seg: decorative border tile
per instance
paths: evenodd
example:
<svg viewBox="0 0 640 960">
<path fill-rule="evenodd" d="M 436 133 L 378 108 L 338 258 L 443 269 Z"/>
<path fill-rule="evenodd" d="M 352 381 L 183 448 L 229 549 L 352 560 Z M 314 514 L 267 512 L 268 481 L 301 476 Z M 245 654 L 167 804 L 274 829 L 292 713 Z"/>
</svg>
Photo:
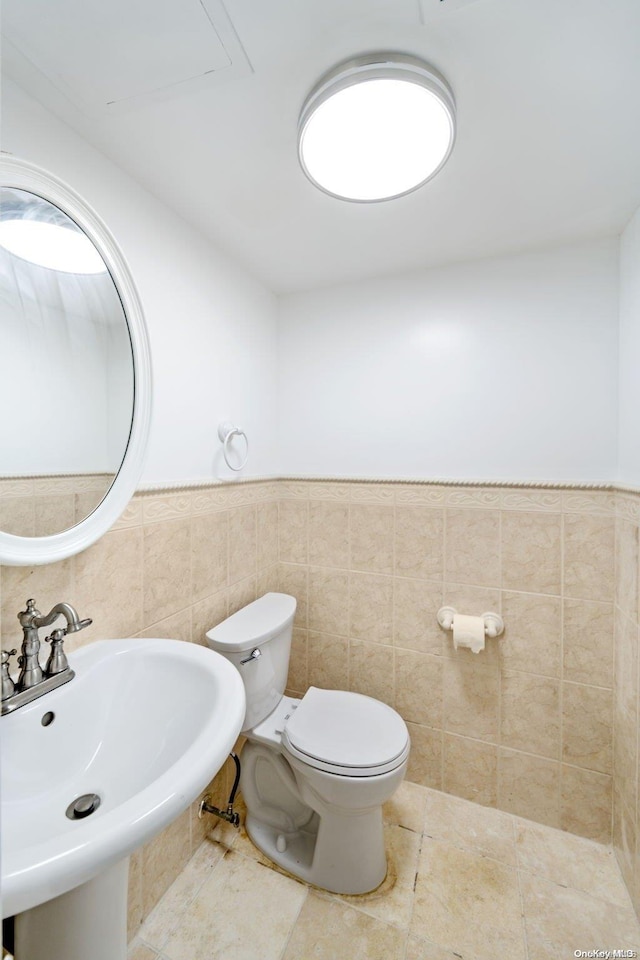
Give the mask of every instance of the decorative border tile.
<svg viewBox="0 0 640 960">
<path fill-rule="evenodd" d="M 192 498 L 190 494 L 178 494 L 171 496 L 146 498 L 142 500 L 143 514 L 144 523 L 155 522 L 187 516 L 191 515 L 192 503 Z"/>
<path fill-rule="evenodd" d="M 440 485 L 411 483 L 403 483 L 395 487 L 395 500 L 397 504 L 413 504 L 439 507 L 444 505 L 446 496 L 448 492 L 448 488 Z"/>
<path fill-rule="evenodd" d="M 502 491 L 498 488 L 488 489 L 484 487 L 476 488 L 455 488 L 448 491 L 446 495 L 446 505 L 450 507 L 478 507 L 499 509 L 501 505 L 501 501 Z"/>
<path fill-rule="evenodd" d="M 349 501 L 351 495 L 351 487 L 347 484 L 336 483 L 332 481 L 324 482 L 318 482 L 310 482 L 308 487 L 309 499 L 339 502 Z"/>
<path fill-rule="evenodd" d="M 309 499 L 309 483 L 306 481 L 299 481 L 283 478 L 278 482 L 279 490 L 279 497 L 282 499 Z"/>
<path fill-rule="evenodd" d="M 33 496 L 34 478 L 21 478 L 9 479 L 0 479 L 0 498 L 19 497 L 26 497 Z"/>
<path fill-rule="evenodd" d="M 192 490 L 212 488 L 233 488 L 252 485 L 278 482 L 280 478 L 273 476 L 264 476 L 266 477 L 234 478 L 227 480 L 222 480 L 213 478 L 196 480 L 164 481 L 145 484 L 141 484 L 136 491 L 139 494 L 168 492 L 180 490 Z"/>
<path fill-rule="evenodd" d="M 307 477 L 287 476 L 279 479 L 288 483 L 334 483 L 368 485 L 414 485 L 476 488 L 481 487 L 546 489 L 555 490 L 559 489 L 576 490 L 597 490 L 612 491 L 617 489 L 615 483 L 608 481 L 537 481 L 525 480 L 521 481 L 488 479 L 424 478 L 394 478 L 382 479 L 378 477 L 368 477 L 313 476 Z M 627 488 L 633 492 L 640 492 L 640 488 Z"/>
<path fill-rule="evenodd" d="M 228 507 L 236 507 L 254 504 L 264 499 L 261 495 L 260 487 L 253 485 L 240 485 L 227 488 Z"/>
<path fill-rule="evenodd" d="M 179 483 L 154 484 L 140 489 L 136 495 L 146 497 L 185 490 L 193 492 L 192 513 L 197 514 L 248 504 L 283 499 L 365 503 L 462 507 L 537 512 L 564 512 L 608 516 L 619 515 L 640 524 L 640 488 L 618 487 L 609 483 L 584 483 L 529 481 L 497 481 L 345 478 L 337 477 L 285 477 L 227 481 L 198 481 L 191 484 Z"/>
<path fill-rule="evenodd" d="M 111 528 L 112 530 L 142 525 L 143 520 L 143 504 L 142 500 L 134 496 L 118 519 Z"/>
<path fill-rule="evenodd" d="M 617 494 L 612 491 L 593 492 L 579 491 L 563 492 L 563 508 L 565 512 L 587 513 L 612 516 L 615 512 Z"/>
<path fill-rule="evenodd" d="M 389 482 L 383 481 L 379 481 L 375 483 L 355 484 L 351 487 L 351 502 L 365 502 L 381 504 L 394 504 L 395 492 L 393 487 Z"/>
<path fill-rule="evenodd" d="M 194 491 L 192 495 L 192 513 L 195 515 L 218 511 L 225 509 L 229 506 L 229 492 L 226 488 L 216 487 L 215 486 L 210 489 Z"/>
<path fill-rule="evenodd" d="M 170 482 L 145 485 L 136 490 L 135 497 L 144 502 L 144 520 L 151 522 L 192 514 L 196 515 L 240 506 L 285 499 L 387 504 L 407 504 L 513 510 L 575 513 L 608 516 L 616 515 L 640 524 L 640 488 L 601 483 L 474 481 L 470 480 L 341 478 L 337 477 L 260 477 L 227 481 L 213 480 Z M 111 475 L 63 474 L 43 477 L 0 477 L 0 498 L 59 495 L 103 490 Z M 125 511 L 117 526 L 140 522 L 128 518 L 135 516 Z"/>
<path fill-rule="evenodd" d="M 60 475 L 5 478 L 0 477 L 0 497 L 50 496 L 98 491 L 106 491 L 113 481 L 113 474 L 60 474 Z"/>
<path fill-rule="evenodd" d="M 520 490 L 502 490 L 501 503 L 502 509 L 509 510 L 561 512 L 562 507 L 562 491 L 524 489 Z"/>
<path fill-rule="evenodd" d="M 636 524 L 640 523 L 640 494 L 632 495 L 626 492 L 618 494 L 616 498 L 616 516 Z"/>
</svg>

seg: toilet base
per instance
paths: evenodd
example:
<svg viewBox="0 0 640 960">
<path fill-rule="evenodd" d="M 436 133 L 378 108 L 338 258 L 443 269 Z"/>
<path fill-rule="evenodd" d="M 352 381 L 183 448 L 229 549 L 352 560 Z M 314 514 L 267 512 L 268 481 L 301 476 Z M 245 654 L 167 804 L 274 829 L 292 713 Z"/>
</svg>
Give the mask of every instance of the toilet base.
<svg viewBox="0 0 640 960">
<path fill-rule="evenodd" d="M 311 829 L 300 830 L 293 834 L 285 834 L 273 827 L 247 814 L 245 824 L 246 831 L 253 844 L 272 861 L 292 875 L 308 882 L 317 838 L 317 825 L 310 824 Z M 282 839 L 287 845 L 282 849 Z"/>
<path fill-rule="evenodd" d="M 285 755 L 264 742 L 251 741 L 250 735 L 243 749 L 240 787 L 247 807 L 246 826 L 249 837 L 266 856 L 290 874 L 310 884 L 334 893 L 352 895 L 370 893 L 382 884 L 387 874 L 382 807 L 402 781 L 406 768 L 406 757 L 396 769 L 376 776 L 358 777 L 337 775 L 311 767 L 289 754 Z"/>
<path fill-rule="evenodd" d="M 288 873 L 310 884 L 333 893 L 352 895 L 369 893 L 381 885 L 386 878 L 387 870 L 382 817 L 380 808 L 355 816 L 332 816 L 321 818 L 315 815 L 305 827 L 290 833 L 282 831 L 247 813 L 245 826 L 249 837 L 257 848 Z"/>
</svg>

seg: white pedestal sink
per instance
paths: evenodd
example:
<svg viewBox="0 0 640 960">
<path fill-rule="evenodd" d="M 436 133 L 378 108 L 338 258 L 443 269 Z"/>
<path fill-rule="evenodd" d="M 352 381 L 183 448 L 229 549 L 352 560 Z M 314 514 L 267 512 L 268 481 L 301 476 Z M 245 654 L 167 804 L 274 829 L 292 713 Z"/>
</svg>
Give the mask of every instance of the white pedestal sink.
<svg viewBox="0 0 640 960">
<path fill-rule="evenodd" d="M 2 897 L 3 916 L 16 916 L 16 960 L 126 960 L 126 905 L 128 856 L 138 847 L 160 831 L 191 804 L 223 764 L 240 731 L 245 713 L 244 687 L 237 671 L 227 660 L 207 648 L 178 641 L 158 639 L 100 641 L 68 657 L 76 678 L 0 720 L 1 759 Z M 70 820 L 65 813 L 74 799 L 92 793 L 101 799 L 95 810 L 83 819 Z"/>
</svg>

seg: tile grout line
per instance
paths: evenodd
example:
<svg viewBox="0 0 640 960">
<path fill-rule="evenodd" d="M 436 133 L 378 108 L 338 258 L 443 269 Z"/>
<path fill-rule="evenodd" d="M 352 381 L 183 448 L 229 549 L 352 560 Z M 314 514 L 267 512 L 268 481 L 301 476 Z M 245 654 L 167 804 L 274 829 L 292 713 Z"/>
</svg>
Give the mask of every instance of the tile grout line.
<svg viewBox="0 0 640 960">
<path fill-rule="evenodd" d="M 395 643 L 395 605 L 396 593 L 395 584 L 397 569 L 397 508 L 396 499 L 394 495 L 392 507 L 393 526 L 392 533 L 392 570 L 391 597 L 391 645 L 392 649 L 391 660 L 392 681 L 391 688 L 391 694 L 392 704 L 395 709 L 397 694 L 397 677 Z"/>
<path fill-rule="evenodd" d="M 185 898 L 181 908 L 177 911 L 178 917 L 176 917 L 162 946 L 158 946 L 147 940 L 142 936 L 140 931 L 144 925 L 144 921 L 139 930 L 137 936 L 144 944 L 159 953 L 163 953 L 164 950 L 177 930 L 180 923 L 189 906 L 193 903 L 206 883 L 224 860 L 226 855 L 222 853 L 219 859 L 207 873 L 207 875 L 198 883 L 191 896 Z M 190 860 L 181 871 L 163 896 L 158 902 L 148 916 L 156 910 L 167 896 L 172 888 L 188 867 Z M 223 844 L 218 841 L 212 841 L 222 848 Z M 205 839 L 199 847 L 205 843 L 210 842 Z"/>
<path fill-rule="evenodd" d="M 611 656 L 613 704 L 612 742 L 612 784 L 610 826 L 612 848 L 615 835 L 616 819 L 615 821 L 616 765 L 617 725 L 615 721 L 616 716 L 617 678 L 617 643 L 619 632 L 618 586 L 619 568 L 619 550 L 620 528 L 616 509 L 614 525 L 614 572 L 613 621 L 613 632 Z M 614 852 L 619 868 L 618 856 Z M 616 508 L 618 503 L 616 495 Z"/>
<path fill-rule="evenodd" d="M 347 510 L 347 526 L 348 548 L 347 596 L 347 690 L 351 690 L 351 678 L 350 674 L 351 656 L 351 612 L 352 590 L 352 566 L 353 562 L 352 555 L 353 534 L 352 515 L 352 504 L 349 500 Z"/>
<path fill-rule="evenodd" d="M 559 719 L 559 762 L 557 795 L 558 813 L 558 824 L 562 824 L 562 804 L 564 773 L 563 768 L 564 744 L 564 638 L 564 611 L 566 580 L 565 564 L 566 560 L 566 515 L 563 509 L 561 517 L 560 556 L 560 585 L 561 599 L 560 622 L 560 652 L 561 656 L 560 665 L 560 676 L 558 701 Z"/>
<path fill-rule="evenodd" d="M 412 892 L 411 909 L 407 926 L 407 941 L 405 954 L 408 950 L 409 937 L 412 931 L 414 913 L 415 907 L 416 891 L 420 870 L 420 866 L 425 838 L 425 833 L 427 814 L 427 803 L 425 798 L 424 811 L 422 819 L 422 826 L 418 851 L 416 870 L 412 887 Z"/>
<path fill-rule="evenodd" d="M 445 596 L 445 585 L 447 582 L 448 558 L 448 539 L 447 535 L 448 523 L 448 509 L 446 505 L 443 507 L 442 562 L 442 569 L 441 604 L 444 604 Z M 440 789 L 444 791 L 445 787 L 445 736 L 444 732 L 445 724 L 445 709 L 446 699 L 445 700 L 444 664 L 443 663 L 442 674 L 442 717 L 441 715 L 442 728 L 440 736 Z M 445 646 L 448 642 L 448 635 L 443 633 L 441 650 L 443 658 L 445 657 L 444 651 Z M 424 824 L 423 826 L 423 837 L 424 835 Z"/>
<path fill-rule="evenodd" d="M 516 852 L 516 872 L 519 894 L 521 917 L 521 924 L 524 948 L 525 952 L 525 960 L 529 960 L 530 954 L 529 950 L 527 929 L 524 896 L 522 888 L 522 879 L 517 857 L 517 849 Z"/>
<path fill-rule="evenodd" d="M 305 884 L 306 889 L 305 894 L 300 905 L 300 907 L 292 924 L 280 954 L 279 960 L 284 960 L 290 941 L 303 909 L 307 902 L 310 888 Z"/>
<path fill-rule="evenodd" d="M 497 714 L 496 779 L 495 787 L 496 793 L 496 809 L 502 809 L 502 790 L 501 786 L 502 778 L 503 718 L 503 693 L 504 661 L 498 648 L 497 665 L 497 684 L 498 688 L 497 705 Z M 499 552 L 499 568 L 500 572 L 499 585 L 499 595 L 500 613 L 502 617 L 503 607 L 504 581 L 503 546 L 503 509 L 499 510 L 499 528 L 498 532 Z"/>
<path fill-rule="evenodd" d="M 552 884 L 566 888 L 608 906 L 622 905 L 620 901 L 606 900 L 572 884 L 565 884 L 551 876 L 534 873 L 523 868 L 520 864 L 516 850 L 516 866 L 518 887 L 519 891 L 521 927 L 524 939 L 525 957 L 530 958 L 527 936 L 526 915 L 522 883 L 525 875 L 537 877 L 545 883 Z M 416 863 L 416 878 L 420 869 L 421 857 L 425 849 L 425 839 L 429 842 L 441 843 L 447 846 L 457 846 L 453 841 L 445 839 L 438 841 L 426 836 L 425 832 L 428 818 L 428 798 L 431 793 L 437 794 L 442 792 L 422 787 L 418 791 L 424 795 L 422 818 L 422 827 L 419 833 L 420 841 Z M 388 927 L 404 932 L 404 948 L 399 948 L 406 959 L 406 953 L 408 949 L 409 939 L 412 935 L 425 942 L 429 942 L 418 933 L 411 934 L 415 902 L 415 894 L 412 900 L 411 915 L 407 925 L 391 923 L 356 907 L 353 908 Z M 511 825 L 511 833 L 512 843 L 516 844 L 518 823 L 529 824 L 552 837 L 558 833 L 556 828 L 544 827 L 511 814 L 501 814 L 508 817 Z M 299 909 L 296 918 L 293 922 L 285 943 L 279 956 L 280 960 L 284 960 L 292 935 L 303 908 L 308 899 L 309 889 L 308 884 L 300 884 L 306 888 L 306 892 Z M 223 861 L 222 856 L 202 882 L 187 903 L 191 903 L 197 897 L 198 893 Z M 157 953 L 159 960 L 171 960 L 170 956 L 146 941 L 142 941 Z M 620 873 L 614 854 L 609 846 L 608 851 L 611 856 L 611 862 L 618 877 Z M 342 900 L 338 895 L 328 895 L 328 899 L 343 904 L 347 907 L 354 905 Z M 255 858 L 243 852 L 237 851 L 238 855 L 244 860 L 256 862 Z M 588 847 L 592 848 L 594 842 L 581 838 L 579 842 L 583 843 Z M 481 857 L 485 855 L 470 848 L 469 852 Z M 391 826 L 403 826 L 387 820 L 386 825 Z M 477 813 L 480 814 L 481 808 L 474 804 Z M 629 899 L 628 907 L 633 916 L 633 912 Z M 495 862 L 505 865 L 502 861 L 496 860 Z M 411 891 L 411 885 L 406 888 Z M 600 844 L 597 849 L 602 849 Z"/>
</svg>

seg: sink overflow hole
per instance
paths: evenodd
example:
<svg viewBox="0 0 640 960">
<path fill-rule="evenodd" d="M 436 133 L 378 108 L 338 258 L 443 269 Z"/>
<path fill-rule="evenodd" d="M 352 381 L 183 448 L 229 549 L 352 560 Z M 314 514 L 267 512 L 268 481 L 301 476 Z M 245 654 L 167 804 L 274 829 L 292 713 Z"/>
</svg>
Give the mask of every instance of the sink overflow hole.
<svg viewBox="0 0 640 960">
<path fill-rule="evenodd" d="M 41 720 L 42 727 L 47 727 L 52 723 L 55 718 L 55 713 L 48 710 L 43 716 Z"/>
<path fill-rule="evenodd" d="M 66 815 L 69 819 L 74 820 L 82 819 L 90 815 L 100 806 L 101 800 L 97 794 L 85 794 L 76 798 L 67 808 Z"/>
</svg>

